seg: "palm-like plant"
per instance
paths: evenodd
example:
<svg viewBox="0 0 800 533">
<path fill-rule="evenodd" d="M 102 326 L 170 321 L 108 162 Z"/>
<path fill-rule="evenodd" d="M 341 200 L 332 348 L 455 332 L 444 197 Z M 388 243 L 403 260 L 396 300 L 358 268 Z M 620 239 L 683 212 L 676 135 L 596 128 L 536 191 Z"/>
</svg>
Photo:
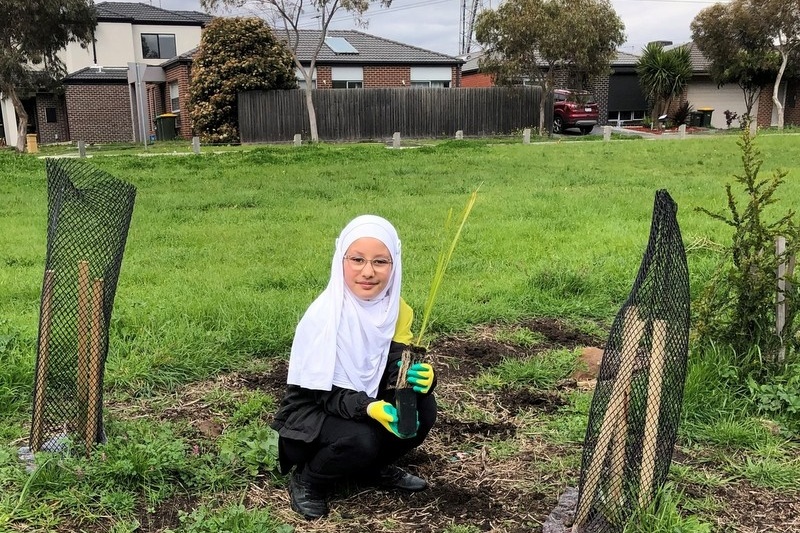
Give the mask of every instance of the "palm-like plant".
<svg viewBox="0 0 800 533">
<path fill-rule="evenodd" d="M 679 96 L 683 91 L 692 75 L 692 67 L 689 49 L 683 46 L 667 50 L 659 43 L 649 43 L 644 49 L 636 67 L 642 89 L 651 106 L 653 122 L 655 122 L 658 116 L 664 114 L 669 107 L 672 98 Z"/>
</svg>

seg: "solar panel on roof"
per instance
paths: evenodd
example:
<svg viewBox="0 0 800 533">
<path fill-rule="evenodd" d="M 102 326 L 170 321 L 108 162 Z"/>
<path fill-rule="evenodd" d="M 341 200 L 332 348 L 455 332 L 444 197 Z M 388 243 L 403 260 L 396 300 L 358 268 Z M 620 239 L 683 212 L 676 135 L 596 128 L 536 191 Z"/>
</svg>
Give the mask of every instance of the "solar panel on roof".
<svg viewBox="0 0 800 533">
<path fill-rule="evenodd" d="M 353 47 L 345 38 L 341 37 L 325 37 L 325 44 L 336 54 L 359 54 L 358 50 Z"/>
</svg>

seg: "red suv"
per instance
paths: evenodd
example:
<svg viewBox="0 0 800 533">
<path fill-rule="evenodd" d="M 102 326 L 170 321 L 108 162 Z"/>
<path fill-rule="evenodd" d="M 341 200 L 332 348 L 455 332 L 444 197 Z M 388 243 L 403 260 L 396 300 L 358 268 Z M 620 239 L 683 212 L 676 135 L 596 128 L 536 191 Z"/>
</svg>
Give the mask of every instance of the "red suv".
<svg viewBox="0 0 800 533">
<path fill-rule="evenodd" d="M 553 133 L 562 134 L 566 128 L 579 128 L 582 134 L 587 135 L 598 122 L 599 115 L 598 106 L 589 92 L 569 89 L 555 89 L 554 94 L 554 100 Z"/>
</svg>

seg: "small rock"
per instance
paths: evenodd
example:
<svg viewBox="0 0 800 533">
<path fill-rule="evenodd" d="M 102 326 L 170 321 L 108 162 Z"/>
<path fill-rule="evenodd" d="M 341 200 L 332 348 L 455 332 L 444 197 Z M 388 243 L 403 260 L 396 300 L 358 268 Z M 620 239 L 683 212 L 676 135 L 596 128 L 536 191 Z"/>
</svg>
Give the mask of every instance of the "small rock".
<svg viewBox="0 0 800 533">
<path fill-rule="evenodd" d="M 567 487 L 566 491 L 560 496 L 556 507 L 553 509 L 543 525 L 542 533 L 570 533 L 572 530 L 572 526 L 578 501 L 579 492 L 577 488 L 571 487 Z"/>
</svg>

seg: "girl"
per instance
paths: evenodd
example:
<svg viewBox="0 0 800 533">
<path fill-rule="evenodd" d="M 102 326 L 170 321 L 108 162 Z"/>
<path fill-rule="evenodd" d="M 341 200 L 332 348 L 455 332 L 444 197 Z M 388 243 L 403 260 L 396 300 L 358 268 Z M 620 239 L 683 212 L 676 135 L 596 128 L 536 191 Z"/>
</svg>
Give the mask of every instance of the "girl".
<svg viewBox="0 0 800 533">
<path fill-rule="evenodd" d="M 309 307 L 297 326 L 290 357 L 286 392 L 272 426 L 279 433 L 280 467 L 284 474 L 294 465 L 289 484 L 292 509 L 311 520 L 327 515 L 326 494 L 333 483 L 346 478 L 366 478 L 380 487 L 419 492 L 427 487 L 426 481 L 392 465 L 396 460 L 422 443 L 435 422 L 437 407 L 432 391 L 435 385 L 433 368 L 427 363 L 415 364 L 408 370 L 408 382 L 418 394 L 418 429 L 414 436 L 401 435 L 398 430 L 393 387 L 396 381 L 401 353 L 411 342 L 412 310 L 401 297 L 401 245 L 395 228 L 384 218 L 364 214 L 351 221 L 336 240 L 330 280 L 325 290 Z"/>
</svg>

